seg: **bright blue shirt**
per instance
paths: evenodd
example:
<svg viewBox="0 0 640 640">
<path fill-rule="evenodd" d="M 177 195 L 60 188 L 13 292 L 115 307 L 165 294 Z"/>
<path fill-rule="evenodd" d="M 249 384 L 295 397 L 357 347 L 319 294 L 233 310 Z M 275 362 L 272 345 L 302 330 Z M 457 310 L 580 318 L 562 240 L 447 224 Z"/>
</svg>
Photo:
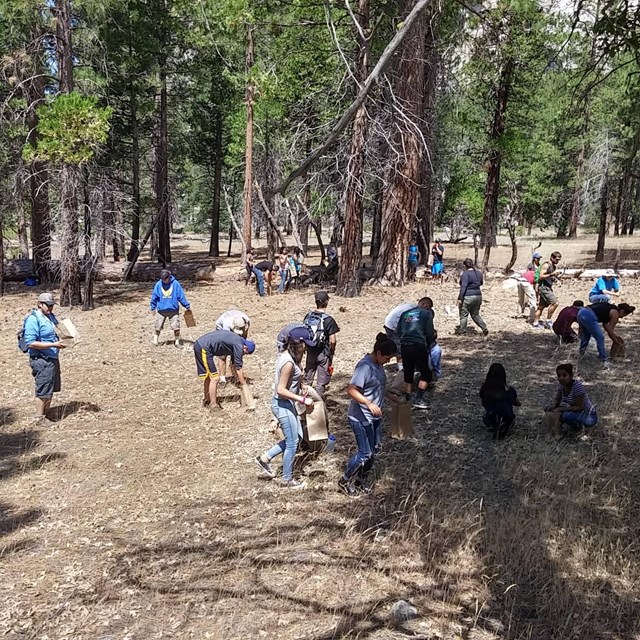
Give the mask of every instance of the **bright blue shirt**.
<svg viewBox="0 0 640 640">
<path fill-rule="evenodd" d="M 613 291 L 618 292 L 620 287 L 618 281 L 615 277 L 609 279 L 602 276 L 596 282 L 589 295 L 599 295 L 608 291 Z"/>
<path fill-rule="evenodd" d="M 58 342 L 59 339 L 55 331 L 55 327 L 58 323 L 57 318 L 52 314 L 47 316 L 39 310 L 35 310 L 26 319 L 24 330 L 24 338 L 27 346 L 34 342 L 53 343 Z M 55 347 L 44 349 L 29 349 L 29 356 L 43 356 L 51 358 L 58 358 L 59 349 Z"/>
<path fill-rule="evenodd" d="M 413 244 L 409 246 L 409 254 L 408 258 L 409 264 L 417 264 L 418 262 L 418 255 L 419 251 L 417 245 Z"/>
<path fill-rule="evenodd" d="M 160 279 L 155 285 L 151 296 L 150 307 L 151 311 L 178 311 L 180 303 L 186 309 L 190 309 L 190 305 L 186 297 L 182 287 L 175 277 L 171 276 L 168 284 L 166 286 Z"/>
</svg>

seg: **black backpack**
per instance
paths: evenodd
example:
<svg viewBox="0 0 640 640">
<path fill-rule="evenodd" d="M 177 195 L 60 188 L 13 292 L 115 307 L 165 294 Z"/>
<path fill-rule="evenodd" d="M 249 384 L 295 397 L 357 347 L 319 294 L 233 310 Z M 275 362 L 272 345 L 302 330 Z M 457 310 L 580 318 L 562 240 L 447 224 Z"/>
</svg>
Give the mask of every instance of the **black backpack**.
<svg viewBox="0 0 640 640">
<path fill-rule="evenodd" d="M 33 310 L 24 316 L 21 328 L 17 331 L 17 340 L 19 349 L 25 354 L 29 352 L 29 348 L 26 343 L 24 335 L 26 322 L 29 317 L 35 313 L 35 310 L 31 309 Z"/>
<path fill-rule="evenodd" d="M 326 314 L 320 311 L 311 311 L 304 318 L 304 324 L 310 331 L 313 340 L 315 344 L 313 348 L 316 349 L 323 349 L 327 343 L 327 337 L 324 324 Z"/>
</svg>

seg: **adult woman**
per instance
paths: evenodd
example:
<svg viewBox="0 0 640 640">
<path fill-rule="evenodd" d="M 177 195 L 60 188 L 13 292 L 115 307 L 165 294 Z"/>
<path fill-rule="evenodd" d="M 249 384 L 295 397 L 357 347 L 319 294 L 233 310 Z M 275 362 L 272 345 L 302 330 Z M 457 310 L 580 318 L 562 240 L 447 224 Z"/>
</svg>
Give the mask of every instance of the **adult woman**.
<svg viewBox="0 0 640 640">
<path fill-rule="evenodd" d="M 621 290 L 617 275 L 613 269 L 607 269 L 603 275 L 597 279 L 589 294 L 589 302 L 593 303 L 604 302 L 611 302 L 612 296 L 616 297 L 621 295 Z"/>
<path fill-rule="evenodd" d="M 490 367 L 485 381 L 481 387 L 480 392 L 481 403 L 485 411 L 483 421 L 494 437 L 501 439 L 507 436 L 516 419 L 513 407 L 521 404 L 517 396 L 517 390 L 507 384 L 505 367 L 499 363 L 493 363 Z"/>
<path fill-rule="evenodd" d="M 382 410 L 386 386 L 386 377 L 383 367 L 396 353 L 396 344 L 383 333 L 379 333 L 371 353 L 362 358 L 357 364 L 347 390 L 351 400 L 348 411 L 348 422 L 356 437 L 357 450 L 349 459 L 342 477 L 339 481 L 339 489 L 349 496 L 355 496 L 360 491 L 369 492 L 372 486 L 367 482 L 366 476 L 373 466 L 375 454 L 380 445 L 381 439 Z"/>
<path fill-rule="evenodd" d="M 289 279 L 289 256 L 287 247 L 282 247 L 279 254 L 278 259 L 278 264 L 280 271 L 280 283 L 278 289 L 278 293 L 284 293 Z"/>
<path fill-rule="evenodd" d="M 581 381 L 573 377 L 573 365 L 568 363 L 559 365 L 556 369 L 559 384 L 553 404 L 547 408 L 547 421 L 554 435 L 561 435 L 561 424 L 566 424 L 572 429 L 576 430 L 593 427 L 597 424 L 598 418 L 595 407 L 588 397 L 585 387 Z"/>
<path fill-rule="evenodd" d="M 486 325 L 479 312 L 482 302 L 481 286 L 483 285 L 483 276 L 481 272 L 475 269 L 473 260 L 467 258 L 462 262 L 465 269 L 460 280 L 460 289 L 458 299 L 458 304 L 460 311 L 460 324 L 456 331 L 459 334 L 465 334 L 467 329 L 468 316 L 470 315 L 475 324 L 480 328 L 485 336 L 489 333 Z"/>
<path fill-rule="evenodd" d="M 622 338 L 615 333 L 614 329 L 619 320 L 634 312 L 636 308 L 626 303 L 622 303 L 617 306 L 606 302 L 601 302 L 590 305 L 579 310 L 576 317 L 580 328 L 580 344 L 579 351 L 580 355 L 584 355 L 591 336 L 596 340 L 599 356 L 602 362 L 608 361 L 605 345 L 605 338 L 600 323 L 614 343 L 619 349 L 623 343 Z"/>
<path fill-rule="evenodd" d="M 287 349 L 281 353 L 276 360 L 274 393 L 272 399 L 272 411 L 285 435 L 285 439 L 276 444 L 272 448 L 255 458 L 257 464 L 268 477 L 275 478 L 275 473 L 270 464 L 271 460 L 277 456 L 283 454 L 282 478 L 282 484 L 290 488 L 300 489 L 305 487 L 304 483 L 293 479 L 293 469 L 294 459 L 299 440 L 302 436 L 302 427 L 294 402 L 304 403 L 308 407 L 313 407 L 313 400 L 303 393 L 301 362 L 305 352 L 306 346 L 314 344 L 306 327 L 296 327 L 289 332 Z"/>
</svg>

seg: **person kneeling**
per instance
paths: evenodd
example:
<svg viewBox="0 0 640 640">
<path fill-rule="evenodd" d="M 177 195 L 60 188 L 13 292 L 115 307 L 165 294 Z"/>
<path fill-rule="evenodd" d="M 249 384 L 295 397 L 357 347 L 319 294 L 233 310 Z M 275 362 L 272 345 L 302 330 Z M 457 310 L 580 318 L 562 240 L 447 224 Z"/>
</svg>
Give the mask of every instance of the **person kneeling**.
<svg viewBox="0 0 640 640">
<path fill-rule="evenodd" d="M 483 422 L 495 438 L 502 439 L 508 435 L 515 422 L 516 418 L 513 407 L 522 405 L 517 396 L 517 390 L 507 384 L 506 371 L 501 363 L 493 363 L 490 367 L 485 381 L 480 390 L 480 398 L 484 409 Z"/>
</svg>

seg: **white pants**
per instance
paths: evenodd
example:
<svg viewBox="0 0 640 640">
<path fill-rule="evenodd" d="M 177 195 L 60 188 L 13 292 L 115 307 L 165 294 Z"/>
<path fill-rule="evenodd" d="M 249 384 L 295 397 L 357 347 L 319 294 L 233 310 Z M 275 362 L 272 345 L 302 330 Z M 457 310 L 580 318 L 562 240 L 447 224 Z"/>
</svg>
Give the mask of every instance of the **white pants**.
<svg viewBox="0 0 640 640">
<path fill-rule="evenodd" d="M 523 282 L 519 280 L 518 285 L 518 302 L 522 313 L 524 314 L 526 309 L 529 308 L 529 321 L 533 321 L 537 305 L 537 300 L 534 288 L 528 281 Z"/>
</svg>

